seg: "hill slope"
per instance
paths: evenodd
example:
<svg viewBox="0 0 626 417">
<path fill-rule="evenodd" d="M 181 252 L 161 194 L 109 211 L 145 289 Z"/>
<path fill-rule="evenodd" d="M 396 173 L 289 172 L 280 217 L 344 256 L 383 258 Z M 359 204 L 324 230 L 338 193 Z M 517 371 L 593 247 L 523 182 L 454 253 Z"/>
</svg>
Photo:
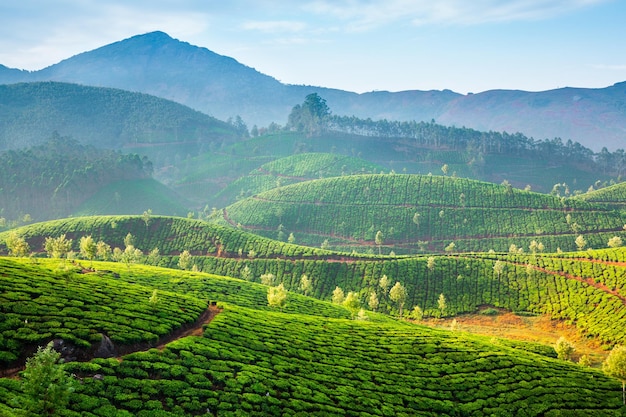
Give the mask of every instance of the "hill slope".
<svg viewBox="0 0 626 417">
<path fill-rule="evenodd" d="M 591 247 L 604 247 L 608 239 L 607 235 L 622 235 L 626 219 L 621 213 L 580 201 L 518 190 L 511 187 L 458 178 L 427 176 L 386 174 L 382 175 L 364 175 L 316 180 L 277 188 L 237 202 L 225 209 L 221 221 L 267 236 L 276 237 L 279 230 L 284 234 L 294 233 L 299 243 L 316 246 L 327 240 L 331 247 L 350 250 L 359 246 L 374 249 L 376 233 L 382 232 L 385 253 L 411 248 L 415 252 L 418 248 L 441 251 L 453 241 L 456 251 L 506 251 L 512 243 L 526 249 L 532 240 L 541 240 L 548 251 L 575 249 L 574 240 L 580 234 L 587 236 Z"/>
<path fill-rule="evenodd" d="M 197 152 L 203 147 L 219 145 L 225 141 L 232 141 L 238 137 L 232 126 L 179 104 L 152 96 L 115 89 L 90 87 L 54 82 L 36 82 L 0 86 L 0 119 L 4 120 L 0 127 L 0 150 L 17 149 L 40 144 L 55 131 L 64 136 L 71 136 L 83 143 L 102 148 L 114 149 L 142 147 L 146 150 L 170 143 L 175 144 L 186 153 L 193 149 Z"/>
<path fill-rule="evenodd" d="M 160 31 L 132 37 L 73 57 L 44 69 L 30 73 L 3 68 L 0 72 L 0 83 L 51 80 L 119 88 L 151 94 L 177 101 L 222 119 L 240 114 L 249 125 L 267 126 L 271 122 L 283 123 L 292 107 L 310 93 L 317 93 L 324 97 L 337 114 L 364 118 L 429 121 L 433 119 L 443 123 L 486 130 L 521 132 L 540 139 L 557 137 L 574 140 L 597 151 L 603 146 L 613 149 L 625 147 L 626 125 L 624 94 L 626 82 L 602 89 L 567 88 L 535 93 L 519 91 L 492 91 L 464 96 L 447 90 L 434 91 L 375 92 L 360 94 L 318 87 L 285 85 L 232 59 L 172 38 Z"/>
<path fill-rule="evenodd" d="M 117 274 L 117 278 L 91 277 L 76 280 L 71 284 L 84 289 L 105 287 L 110 295 L 122 295 L 123 287 L 130 291 L 129 301 L 149 288 L 157 287 L 164 296 L 156 305 L 157 316 L 174 315 L 181 303 L 196 303 L 193 293 L 174 299 L 176 292 L 183 293 L 180 284 L 193 287 L 205 297 L 222 296 L 224 311 L 203 327 L 202 335 L 184 337 L 158 349 L 151 349 L 116 358 L 67 363 L 64 368 L 82 380 L 70 397 L 69 413 L 98 416 L 119 415 L 231 415 L 245 410 L 246 415 L 357 415 L 362 416 L 395 415 L 454 416 L 518 415 L 521 409 L 529 416 L 618 416 L 622 410 L 619 382 L 606 377 L 598 371 L 533 353 L 521 342 L 514 348 L 486 338 L 384 320 L 372 313 L 370 321 L 358 321 L 341 318 L 343 308 L 320 302 L 307 302 L 307 298 L 289 293 L 287 312 L 272 311 L 261 301 L 264 286 L 202 274 L 183 273 L 184 279 L 165 270 L 100 264 Z M 58 303 L 60 294 L 68 294 L 64 282 L 50 278 L 45 266 L 0 259 L 0 268 L 9 267 L 10 276 L 0 275 L 4 296 L 14 296 L 23 291 L 29 299 L 36 290 L 25 288 L 14 277 L 26 270 L 38 282 L 45 283 L 49 302 Z M 0 379 L 0 411 L 9 416 L 18 413 L 21 393 L 19 379 Z M 98 307 L 91 295 L 73 294 L 73 305 L 84 308 L 97 307 L 88 316 L 100 319 L 124 312 L 115 303 L 110 310 Z M 62 325 L 44 308 L 28 311 L 25 315 L 42 329 Z M 11 323 L 23 322 L 24 312 L 11 313 Z M 37 298 L 28 305 L 46 304 Z M 133 308 L 138 308 L 149 303 L 136 302 Z M 30 336 L 50 337 L 35 331 Z M 79 307 L 69 307 L 67 311 L 77 311 Z"/>
</svg>

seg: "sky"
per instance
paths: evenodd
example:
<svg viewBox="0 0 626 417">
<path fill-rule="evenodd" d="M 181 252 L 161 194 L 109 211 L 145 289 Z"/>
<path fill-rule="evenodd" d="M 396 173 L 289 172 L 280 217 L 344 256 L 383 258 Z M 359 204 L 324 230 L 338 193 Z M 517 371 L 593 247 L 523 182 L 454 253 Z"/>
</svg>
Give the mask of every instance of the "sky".
<svg viewBox="0 0 626 417">
<path fill-rule="evenodd" d="M 21 0 L 0 3 L 0 64 L 13 68 L 37 70 L 78 54 L 139 34 L 160 30 L 175 38 L 233 58 L 284 83 L 320 86 L 357 92 L 449 89 L 462 94 L 498 89 L 541 91 L 564 87 L 603 88 L 626 79 L 626 0 L 297 0 Z"/>
</svg>

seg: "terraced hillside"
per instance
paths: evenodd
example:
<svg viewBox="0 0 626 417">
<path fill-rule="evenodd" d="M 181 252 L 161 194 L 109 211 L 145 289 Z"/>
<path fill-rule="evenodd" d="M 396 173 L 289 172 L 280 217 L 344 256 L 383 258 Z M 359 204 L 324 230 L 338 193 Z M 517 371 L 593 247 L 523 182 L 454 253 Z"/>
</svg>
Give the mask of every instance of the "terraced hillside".
<svg viewBox="0 0 626 417">
<path fill-rule="evenodd" d="M 336 154 L 320 153 L 303 153 L 281 158 L 264 164 L 247 175 L 238 179 L 230 184 L 216 195 L 216 203 L 219 208 L 244 198 L 281 186 L 320 178 L 369 173 L 378 173 L 387 169 L 382 166 L 358 158 Z"/>
<path fill-rule="evenodd" d="M 31 249 L 42 256 L 45 237 L 65 236 L 74 240 L 74 250 L 78 252 L 78 242 L 81 237 L 90 235 L 96 241 L 102 240 L 112 247 L 123 248 L 125 235 L 132 233 L 135 247 L 142 249 L 142 256 L 133 261 L 181 269 L 181 254 L 187 250 L 192 255 L 185 267 L 259 283 L 266 279 L 276 285 L 281 283 L 290 291 L 310 295 L 322 300 L 330 300 L 337 286 L 346 293 L 355 291 L 360 306 L 368 306 L 373 293 L 377 300 L 376 311 L 397 315 L 401 306 L 390 297 L 389 290 L 397 281 L 406 288 L 403 310 L 407 312 L 418 305 L 426 316 L 436 317 L 476 312 L 481 306 L 493 306 L 516 312 L 547 315 L 555 319 L 564 319 L 576 325 L 582 332 L 608 345 L 623 343 L 626 332 L 626 315 L 625 294 L 618 291 L 626 273 L 624 266 L 612 264 L 625 253 L 623 248 L 562 254 L 543 254 L 534 246 L 524 254 L 459 254 L 408 256 L 351 255 L 278 242 L 233 229 L 195 220 L 154 216 L 150 219 L 136 217 L 103 217 L 68 219 L 27 226 L 16 230 L 29 244 Z M 176 288 L 188 294 L 203 294 L 203 290 L 185 280 L 178 283 Z M 168 291 L 174 290 L 151 282 L 133 281 Z M 444 313 L 438 304 L 442 293 L 447 301 Z M 309 288 L 302 287 L 303 274 L 312 282 Z M 156 246 L 160 249 L 157 258 L 150 254 Z M 387 276 L 388 284 L 381 285 L 382 276 Z M 597 257 L 597 263 L 588 262 L 589 257 Z M 0 242 L 7 238 L 8 233 L 2 233 Z"/>
<path fill-rule="evenodd" d="M 295 241 L 304 245 L 319 246 L 325 241 L 330 248 L 350 251 L 370 248 L 370 252 L 395 253 L 417 252 L 421 250 L 442 252 L 452 243 L 455 251 L 507 251 L 512 244 L 525 249 L 534 240 L 540 240 L 547 251 L 572 250 L 577 248 L 575 241 L 580 234 L 587 239 L 588 247 L 605 247 L 611 236 L 625 236 L 623 228 L 626 218 L 623 213 L 577 199 L 554 196 L 519 190 L 512 187 L 453 177 L 386 174 L 382 175 L 363 175 L 316 180 L 277 188 L 237 202 L 226 208 L 220 221 L 272 238 L 294 234 Z M 376 242 L 378 231 L 381 239 Z"/>
<path fill-rule="evenodd" d="M 76 288 L 95 288 L 112 296 L 142 288 L 158 288 L 159 301 L 153 305 L 156 315 L 171 314 L 184 304 L 194 304 L 195 300 L 216 299 L 224 310 L 203 326 L 202 334 L 185 336 L 166 345 L 118 357 L 66 363 L 63 368 L 78 379 L 64 415 L 85 416 L 280 415 L 381 416 L 385 415 L 466 416 L 508 415 L 547 416 L 619 416 L 623 411 L 619 382 L 608 378 L 599 371 L 551 358 L 554 354 L 520 342 L 515 346 L 460 332 L 435 330 L 403 322 L 395 322 L 373 313 L 367 313 L 368 321 L 350 320 L 348 309 L 290 293 L 284 311 L 272 311 L 264 298 L 266 286 L 198 273 L 96 262 L 95 269 L 106 268 L 110 273 L 90 278 L 84 274 L 73 275 L 68 281 L 56 278 L 50 268 L 58 265 L 59 260 L 39 261 L 1 259 L 2 296 L 22 294 L 35 301 L 31 296 L 41 288 L 60 300 L 66 300 L 68 282 Z M 41 325 L 35 328 L 43 341 L 57 334 L 50 323 L 56 319 L 44 310 L 14 311 L 19 303 L 2 304 L 3 315 L 11 315 L 14 322 L 27 318 Z M 0 412 L 8 417 L 18 415 L 21 402 L 20 380 L 0 378 Z M 75 308 L 92 309 L 94 318 L 114 316 L 129 306 L 107 304 L 112 310 L 98 309 L 98 300 L 84 292 L 77 292 L 72 299 Z M 23 287 L 20 275 L 28 275 L 35 289 Z M 84 326 L 99 331 L 101 324 L 95 319 Z M 5 328 L 2 335 L 16 333 Z M 142 297 L 148 297 L 149 291 L 141 290 Z M 133 304 L 145 304 L 137 299 Z"/>
</svg>

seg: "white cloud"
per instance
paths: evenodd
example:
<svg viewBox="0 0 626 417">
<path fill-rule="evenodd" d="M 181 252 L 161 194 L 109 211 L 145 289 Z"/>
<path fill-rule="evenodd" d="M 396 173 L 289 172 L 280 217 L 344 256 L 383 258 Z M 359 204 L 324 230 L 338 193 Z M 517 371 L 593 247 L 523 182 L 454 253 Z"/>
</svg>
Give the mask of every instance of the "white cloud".
<svg viewBox="0 0 626 417">
<path fill-rule="evenodd" d="M 345 21 L 349 30 L 364 30 L 400 21 L 406 21 L 415 25 L 436 24 L 455 24 L 468 25 L 492 22 L 502 22 L 545 19 L 570 12 L 581 8 L 604 3 L 611 0 L 470 0 L 388 0 L 384 1 L 368 0 L 343 0 L 339 1 L 321 0 L 314 0 L 303 6 L 305 10 L 318 15 L 326 16 Z"/>
</svg>

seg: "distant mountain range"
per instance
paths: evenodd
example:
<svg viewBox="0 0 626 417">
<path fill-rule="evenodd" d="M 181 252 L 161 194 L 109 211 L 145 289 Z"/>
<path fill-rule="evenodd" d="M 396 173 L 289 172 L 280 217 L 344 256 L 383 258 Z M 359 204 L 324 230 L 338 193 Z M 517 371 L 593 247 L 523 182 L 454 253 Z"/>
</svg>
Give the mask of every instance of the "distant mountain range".
<svg viewBox="0 0 626 417">
<path fill-rule="evenodd" d="M 536 139 L 560 138 L 565 142 L 570 139 L 596 151 L 606 146 L 609 150 L 626 147 L 626 81 L 601 89 L 567 88 L 538 92 L 500 90 L 464 95 L 447 90 L 435 91 L 372 92 L 363 94 L 312 86 L 286 85 L 232 59 L 172 38 L 161 31 L 132 37 L 70 58 L 38 71 L 30 72 L 0 66 L 0 83 L 43 81 L 60 81 L 95 86 L 111 87 L 150 94 L 176 101 L 223 120 L 240 115 L 248 125 L 266 126 L 272 122 L 284 124 L 292 107 L 302 102 L 306 95 L 315 92 L 325 99 L 334 114 L 376 119 L 429 121 L 433 119 L 438 123 L 493 131 L 521 132 Z"/>
</svg>

